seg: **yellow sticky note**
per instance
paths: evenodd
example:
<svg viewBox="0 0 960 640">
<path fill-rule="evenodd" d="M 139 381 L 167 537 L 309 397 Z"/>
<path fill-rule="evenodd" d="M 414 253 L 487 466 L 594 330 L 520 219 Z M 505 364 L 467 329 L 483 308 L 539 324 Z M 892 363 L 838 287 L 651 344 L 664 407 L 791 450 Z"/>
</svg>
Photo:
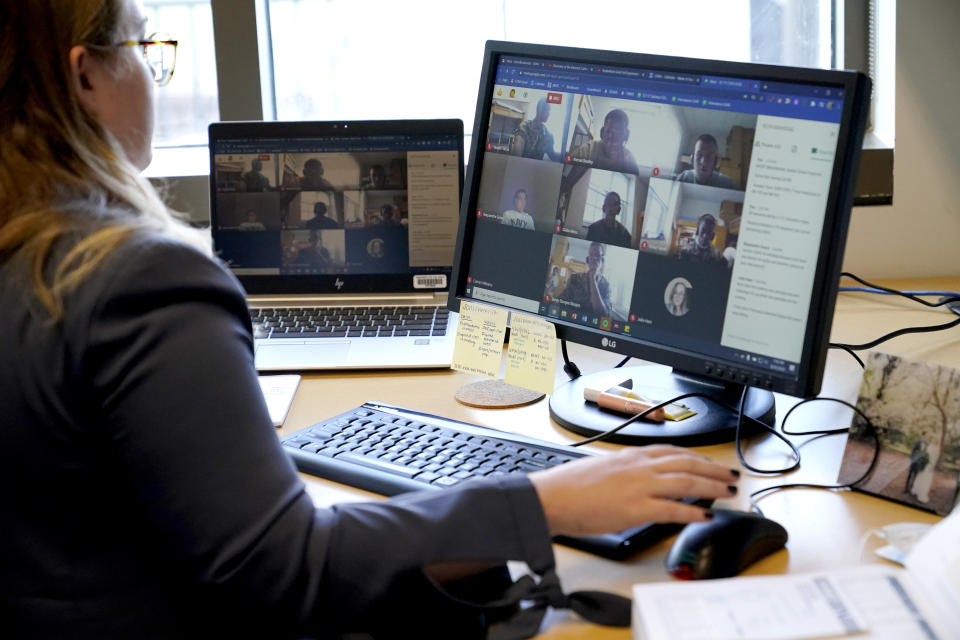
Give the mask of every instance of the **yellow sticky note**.
<svg viewBox="0 0 960 640">
<path fill-rule="evenodd" d="M 505 377 L 505 383 L 547 394 L 552 394 L 556 375 L 556 338 L 554 324 L 537 317 L 513 313 L 511 321 L 511 336 L 508 350 Z"/>
<path fill-rule="evenodd" d="M 451 368 L 471 374 L 480 375 L 496 380 L 499 372 L 508 314 L 507 310 L 461 300 L 458 325 Z"/>
</svg>

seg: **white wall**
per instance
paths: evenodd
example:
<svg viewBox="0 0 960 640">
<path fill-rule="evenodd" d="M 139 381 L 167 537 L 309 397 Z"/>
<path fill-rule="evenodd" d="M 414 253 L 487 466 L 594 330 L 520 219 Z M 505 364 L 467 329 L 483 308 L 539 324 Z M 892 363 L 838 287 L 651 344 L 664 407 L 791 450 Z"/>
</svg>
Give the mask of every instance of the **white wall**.
<svg viewBox="0 0 960 640">
<path fill-rule="evenodd" d="M 843 268 L 865 278 L 960 276 L 960 3 L 956 0 L 902 0 L 897 3 L 896 28 L 896 136 L 894 158 L 894 192 L 892 205 L 854 208 Z"/>
</svg>

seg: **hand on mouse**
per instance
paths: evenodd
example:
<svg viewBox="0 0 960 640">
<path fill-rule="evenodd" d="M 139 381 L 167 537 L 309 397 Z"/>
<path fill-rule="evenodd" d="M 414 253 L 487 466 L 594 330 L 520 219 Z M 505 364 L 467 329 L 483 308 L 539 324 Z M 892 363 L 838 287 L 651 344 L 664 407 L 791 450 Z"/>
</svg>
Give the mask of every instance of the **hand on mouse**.
<svg viewBox="0 0 960 640">
<path fill-rule="evenodd" d="M 711 461 L 686 449 L 669 445 L 653 445 L 626 449 L 606 455 L 592 456 L 528 475 L 541 501 L 551 533 L 571 535 L 597 534 L 616 531 L 648 522 L 672 522 L 683 523 L 707 521 L 710 516 L 709 509 L 681 503 L 673 499 L 686 497 L 713 498 L 729 497 L 737 491 L 732 484 L 738 480 L 739 474 L 728 467 Z"/>
</svg>

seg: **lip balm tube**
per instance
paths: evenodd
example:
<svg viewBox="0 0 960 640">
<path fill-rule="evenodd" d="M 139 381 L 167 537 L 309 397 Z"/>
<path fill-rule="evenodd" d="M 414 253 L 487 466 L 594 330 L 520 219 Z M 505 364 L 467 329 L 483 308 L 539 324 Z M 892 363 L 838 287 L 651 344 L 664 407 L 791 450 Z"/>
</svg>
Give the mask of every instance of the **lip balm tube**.
<svg viewBox="0 0 960 640">
<path fill-rule="evenodd" d="M 601 407 L 614 411 L 628 415 L 635 415 L 647 410 L 656 405 L 647 403 L 621 395 L 606 392 L 602 392 L 597 395 L 596 403 Z M 661 407 L 641 418 L 644 420 L 656 422 L 663 422 L 665 416 L 664 408 Z"/>
</svg>

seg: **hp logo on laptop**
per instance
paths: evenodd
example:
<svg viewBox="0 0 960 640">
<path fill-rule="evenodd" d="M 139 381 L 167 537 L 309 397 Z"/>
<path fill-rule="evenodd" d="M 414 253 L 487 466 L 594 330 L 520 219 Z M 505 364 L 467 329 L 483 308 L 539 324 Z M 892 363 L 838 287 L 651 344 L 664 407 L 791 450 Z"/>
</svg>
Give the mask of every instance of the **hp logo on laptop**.
<svg viewBox="0 0 960 640">
<path fill-rule="evenodd" d="M 334 283 L 335 286 L 338 291 L 344 286 L 344 281 L 337 277 Z"/>
</svg>

